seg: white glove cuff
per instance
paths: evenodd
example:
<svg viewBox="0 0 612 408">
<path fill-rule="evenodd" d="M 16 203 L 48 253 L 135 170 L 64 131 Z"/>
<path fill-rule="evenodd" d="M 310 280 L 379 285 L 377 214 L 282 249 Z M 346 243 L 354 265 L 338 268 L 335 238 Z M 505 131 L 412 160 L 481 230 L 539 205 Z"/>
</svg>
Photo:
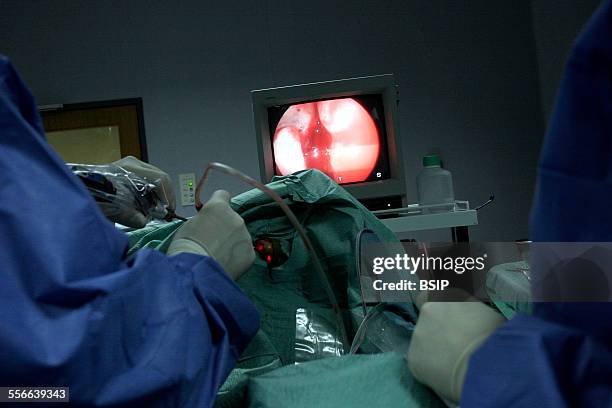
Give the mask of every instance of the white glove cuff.
<svg viewBox="0 0 612 408">
<path fill-rule="evenodd" d="M 168 255 L 172 256 L 183 252 L 192 253 L 205 256 L 210 256 L 209 251 L 201 244 L 189 239 L 185 238 L 180 238 L 172 241 L 167 252 Z"/>
</svg>

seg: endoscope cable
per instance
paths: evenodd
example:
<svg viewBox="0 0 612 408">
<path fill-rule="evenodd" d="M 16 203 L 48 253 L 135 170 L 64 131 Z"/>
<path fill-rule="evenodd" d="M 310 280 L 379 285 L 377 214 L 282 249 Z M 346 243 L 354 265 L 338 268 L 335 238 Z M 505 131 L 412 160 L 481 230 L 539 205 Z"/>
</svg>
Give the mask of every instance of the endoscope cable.
<svg viewBox="0 0 612 408">
<path fill-rule="evenodd" d="M 312 262 L 319 276 L 334 312 L 339 330 L 341 335 L 345 351 L 349 349 L 350 345 L 340 307 L 327 277 L 317 256 L 313 246 L 304 229 L 300 224 L 298 220 L 289 207 L 279 195 L 267 186 L 257 181 L 245 174 L 227 165 L 216 162 L 211 162 L 205 169 L 203 174 L 197 184 L 195 192 L 195 205 L 198 212 L 203 206 L 200 198 L 204 183 L 208 177 L 209 172 L 213 169 L 218 170 L 226 174 L 237 177 L 246 183 L 260 190 L 271 198 L 277 203 L 299 235 L 308 251 Z"/>
</svg>

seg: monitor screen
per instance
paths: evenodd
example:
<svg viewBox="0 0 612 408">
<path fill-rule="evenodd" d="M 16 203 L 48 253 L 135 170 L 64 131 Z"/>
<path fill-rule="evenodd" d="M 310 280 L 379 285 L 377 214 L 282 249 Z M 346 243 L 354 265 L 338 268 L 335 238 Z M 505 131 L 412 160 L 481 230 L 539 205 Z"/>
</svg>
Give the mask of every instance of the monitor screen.
<svg viewBox="0 0 612 408">
<path fill-rule="evenodd" d="M 306 101 L 292 104 L 268 107 L 268 116 L 275 175 L 287 175 L 303 169 L 317 169 L 325 173 L 339 184 L 347 184 L 390 179 L 390 170 L 384 109 L 382 95 L 378 94 L 354 96 Z"/>
</svg>

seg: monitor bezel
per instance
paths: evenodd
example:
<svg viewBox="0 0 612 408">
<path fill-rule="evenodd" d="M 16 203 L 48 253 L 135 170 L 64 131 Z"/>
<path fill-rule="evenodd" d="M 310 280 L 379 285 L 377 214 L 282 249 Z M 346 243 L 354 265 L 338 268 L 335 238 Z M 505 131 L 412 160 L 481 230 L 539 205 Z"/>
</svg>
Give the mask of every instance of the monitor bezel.
<svg viewBox="0 0 612 408">
<path fill-rule="evenodd" d="M 274 176 L 274 163 L 268 116 L 268 107 L 285 105 L 318 100 L 374 94 L 381 94 L 385 118 L 390 177 L 384 180 L 378 180 L 341 185 L 358 199 L 367 199 L 394 196 L 406 197 L 406 190 L 397 113 L 397 107 L 399 100 L 397 88 L 393 74 L 378 75 L 287 86 L 251 91 L 254 121 L 260 166 L 260 178 L 265 183 L 270 182 Z"/>
</svg>

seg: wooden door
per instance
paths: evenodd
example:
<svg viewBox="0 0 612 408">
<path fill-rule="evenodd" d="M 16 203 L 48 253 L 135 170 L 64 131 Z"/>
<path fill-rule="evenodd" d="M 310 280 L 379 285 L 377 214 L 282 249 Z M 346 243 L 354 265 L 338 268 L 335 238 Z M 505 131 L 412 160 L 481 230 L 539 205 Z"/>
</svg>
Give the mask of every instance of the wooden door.
<svg viewBox="0 0 612 408">
<path fill-rule="evenodd" d="M 69 163 L 98 164 L 110 163 L 130 154 L 146 162 L 147 156 L 142 111 L 142 99 L 132 99 L 40 107 L 44 126 L 48 141 L 65 161 Z"/>
</svg>

